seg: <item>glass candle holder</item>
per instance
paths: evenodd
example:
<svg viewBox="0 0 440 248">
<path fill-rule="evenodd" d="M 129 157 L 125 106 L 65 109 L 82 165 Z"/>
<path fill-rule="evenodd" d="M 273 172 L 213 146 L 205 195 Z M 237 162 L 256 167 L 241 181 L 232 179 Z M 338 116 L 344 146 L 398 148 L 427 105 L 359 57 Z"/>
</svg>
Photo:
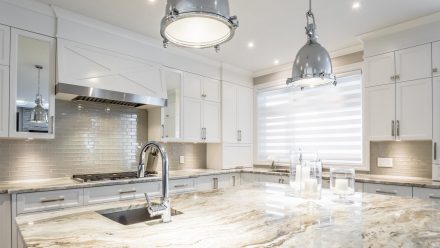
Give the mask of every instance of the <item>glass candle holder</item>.
<svg viewBox="0 0 440 248">
<path fill-rule="evenodd" d="M 301 168 L 300 179 L 300 197 L 308 199 L 321 199 L 322 179 L 322 164 L 320 160 L 314 161 L 305 161 L 300 168 Z"/>
<path fill-rule="evenodd" d="M 340 168 L 331 168 L 330 171 L 330 188 L 332 192 L 336 195 L 338 195 L 340 199 L 345 199 L 347 196 L 352 195 L 355 193 L 355 170 L 351 168 L 350 169 Z"/>
</svg>

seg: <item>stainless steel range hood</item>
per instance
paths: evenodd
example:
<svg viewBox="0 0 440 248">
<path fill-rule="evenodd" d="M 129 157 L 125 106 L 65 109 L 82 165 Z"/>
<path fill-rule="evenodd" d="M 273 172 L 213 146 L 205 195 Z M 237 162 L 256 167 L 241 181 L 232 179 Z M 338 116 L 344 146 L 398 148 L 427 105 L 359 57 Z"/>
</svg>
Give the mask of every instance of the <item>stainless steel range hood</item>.
<svg viewBox="0 0 440 248">
<path fill-rule="evenodd" d="M 163 98 L 139 95 L 128 93 L 114 91 L 71 84 L 61 83 L 56 84 L 56 94 L 58 99 L 77 101 L 81 101 L 96 102 L 100 103 L 121 105 L 126 106 L 140 108 L 159 107 L 163 107 L 167 105 L 167 100 Z"/>
</svg>

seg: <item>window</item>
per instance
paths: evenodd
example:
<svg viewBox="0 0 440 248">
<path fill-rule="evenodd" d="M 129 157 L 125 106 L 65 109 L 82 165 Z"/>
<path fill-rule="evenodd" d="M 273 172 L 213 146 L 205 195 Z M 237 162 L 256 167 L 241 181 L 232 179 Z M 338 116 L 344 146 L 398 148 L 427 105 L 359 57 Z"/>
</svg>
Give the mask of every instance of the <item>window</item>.
<svg viewBox="0 0 440 248">
<path fill-rule="evenodd" d="M 281 162 L 289 162 L 292 153 L 300 149 L 304 152 L 316 152 L 322 160 L 324 165 L 340 165 L 361 166 L 362 162 L 362 91 L 360 71 L 338 77 L 338 87 L 330 86 L 320 87 L 301 91 L 284 85 L 257 90 L 257 161 L 268 161 L 270 157 L 274 157 Z"/>
</svg>

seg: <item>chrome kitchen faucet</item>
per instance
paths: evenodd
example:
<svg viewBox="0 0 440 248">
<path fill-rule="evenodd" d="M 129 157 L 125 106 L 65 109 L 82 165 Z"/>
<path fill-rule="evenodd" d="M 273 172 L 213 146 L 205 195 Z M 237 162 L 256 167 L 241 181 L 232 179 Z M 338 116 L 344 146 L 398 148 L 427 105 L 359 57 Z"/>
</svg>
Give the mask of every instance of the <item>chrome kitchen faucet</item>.
<svg viewBox="0 0 440 248">
<path fill-rule="evenodd" d="M 171 209 L 168 189 L 169 177 L 169 168 L 168 157 L 166 152 L 162 145 L 157 142 L 152 141 L 144 145 L 140 153 L 140 157 L 137 174 L 138 178 L 143 178 L 145 175 L 145 170 L 144 155 L 150 148 L 150 151 L 154 150 L 156 151 L 158 150 L 162 158 L 162 195 L 160 204 L 155 205 L 151 202 L 150 198 L 146 192 L 145 197 L 147 201 L 148 205 L 147 209 L 151 217 L 157 216 L 161 216 L 163 223 L 171 222 Z"/>
</svg>

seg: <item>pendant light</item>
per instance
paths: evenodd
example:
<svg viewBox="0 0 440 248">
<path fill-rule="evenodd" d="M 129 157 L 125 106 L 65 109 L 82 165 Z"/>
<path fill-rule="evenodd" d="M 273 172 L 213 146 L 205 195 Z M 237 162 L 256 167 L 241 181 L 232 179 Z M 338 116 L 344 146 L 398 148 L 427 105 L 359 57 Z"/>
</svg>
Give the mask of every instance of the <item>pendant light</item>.
<svg viewBox="0 0 440 248">
<path fill-rule="evenodd" d="M 46 110 L 43 108 L 42 103 L 42 96 L 40 93 L 40 77 L 41 71 L 43 67 L 39 65 L 34 66 L 37 68 L 38 72 L 38 89 L 35 101 L 36 106 L 32 109 L 31 116 L 31 122 L 36 123 L 48 123 L 48 116 Z"/>
<path fill-rule="evenodd" d="M 288 78 L 286 83 L 302 89 L 307 88 L 311 88 L 324 85 L 332 84 L 336 86 L 336 78 L 332 71 L 332 64 L 330 56 L 326 49 L 317 42 L 316 28 L 315 19 L 312 10 L 311 0 L 309 0 L 309 9 L 306 13 L 307 26 L 306 27 L 307 43 L 299 50 L 293 63 L 292 78 Z"/>
<path fill-rule="evenodd" d="M 167 0 L 166 13 L 161 22 L 161 35 L 164 39 L 163 43 L 165 48 L 170 43 L 178 46 L 192 48 L 206 48 L 213 47 L 219 52 L 220 45 L 232 39 L 238 26 L 238 21 L 236 16 L 230 16 L 229 9 L 229 4 L 228 0 Z"/>
</svg>

